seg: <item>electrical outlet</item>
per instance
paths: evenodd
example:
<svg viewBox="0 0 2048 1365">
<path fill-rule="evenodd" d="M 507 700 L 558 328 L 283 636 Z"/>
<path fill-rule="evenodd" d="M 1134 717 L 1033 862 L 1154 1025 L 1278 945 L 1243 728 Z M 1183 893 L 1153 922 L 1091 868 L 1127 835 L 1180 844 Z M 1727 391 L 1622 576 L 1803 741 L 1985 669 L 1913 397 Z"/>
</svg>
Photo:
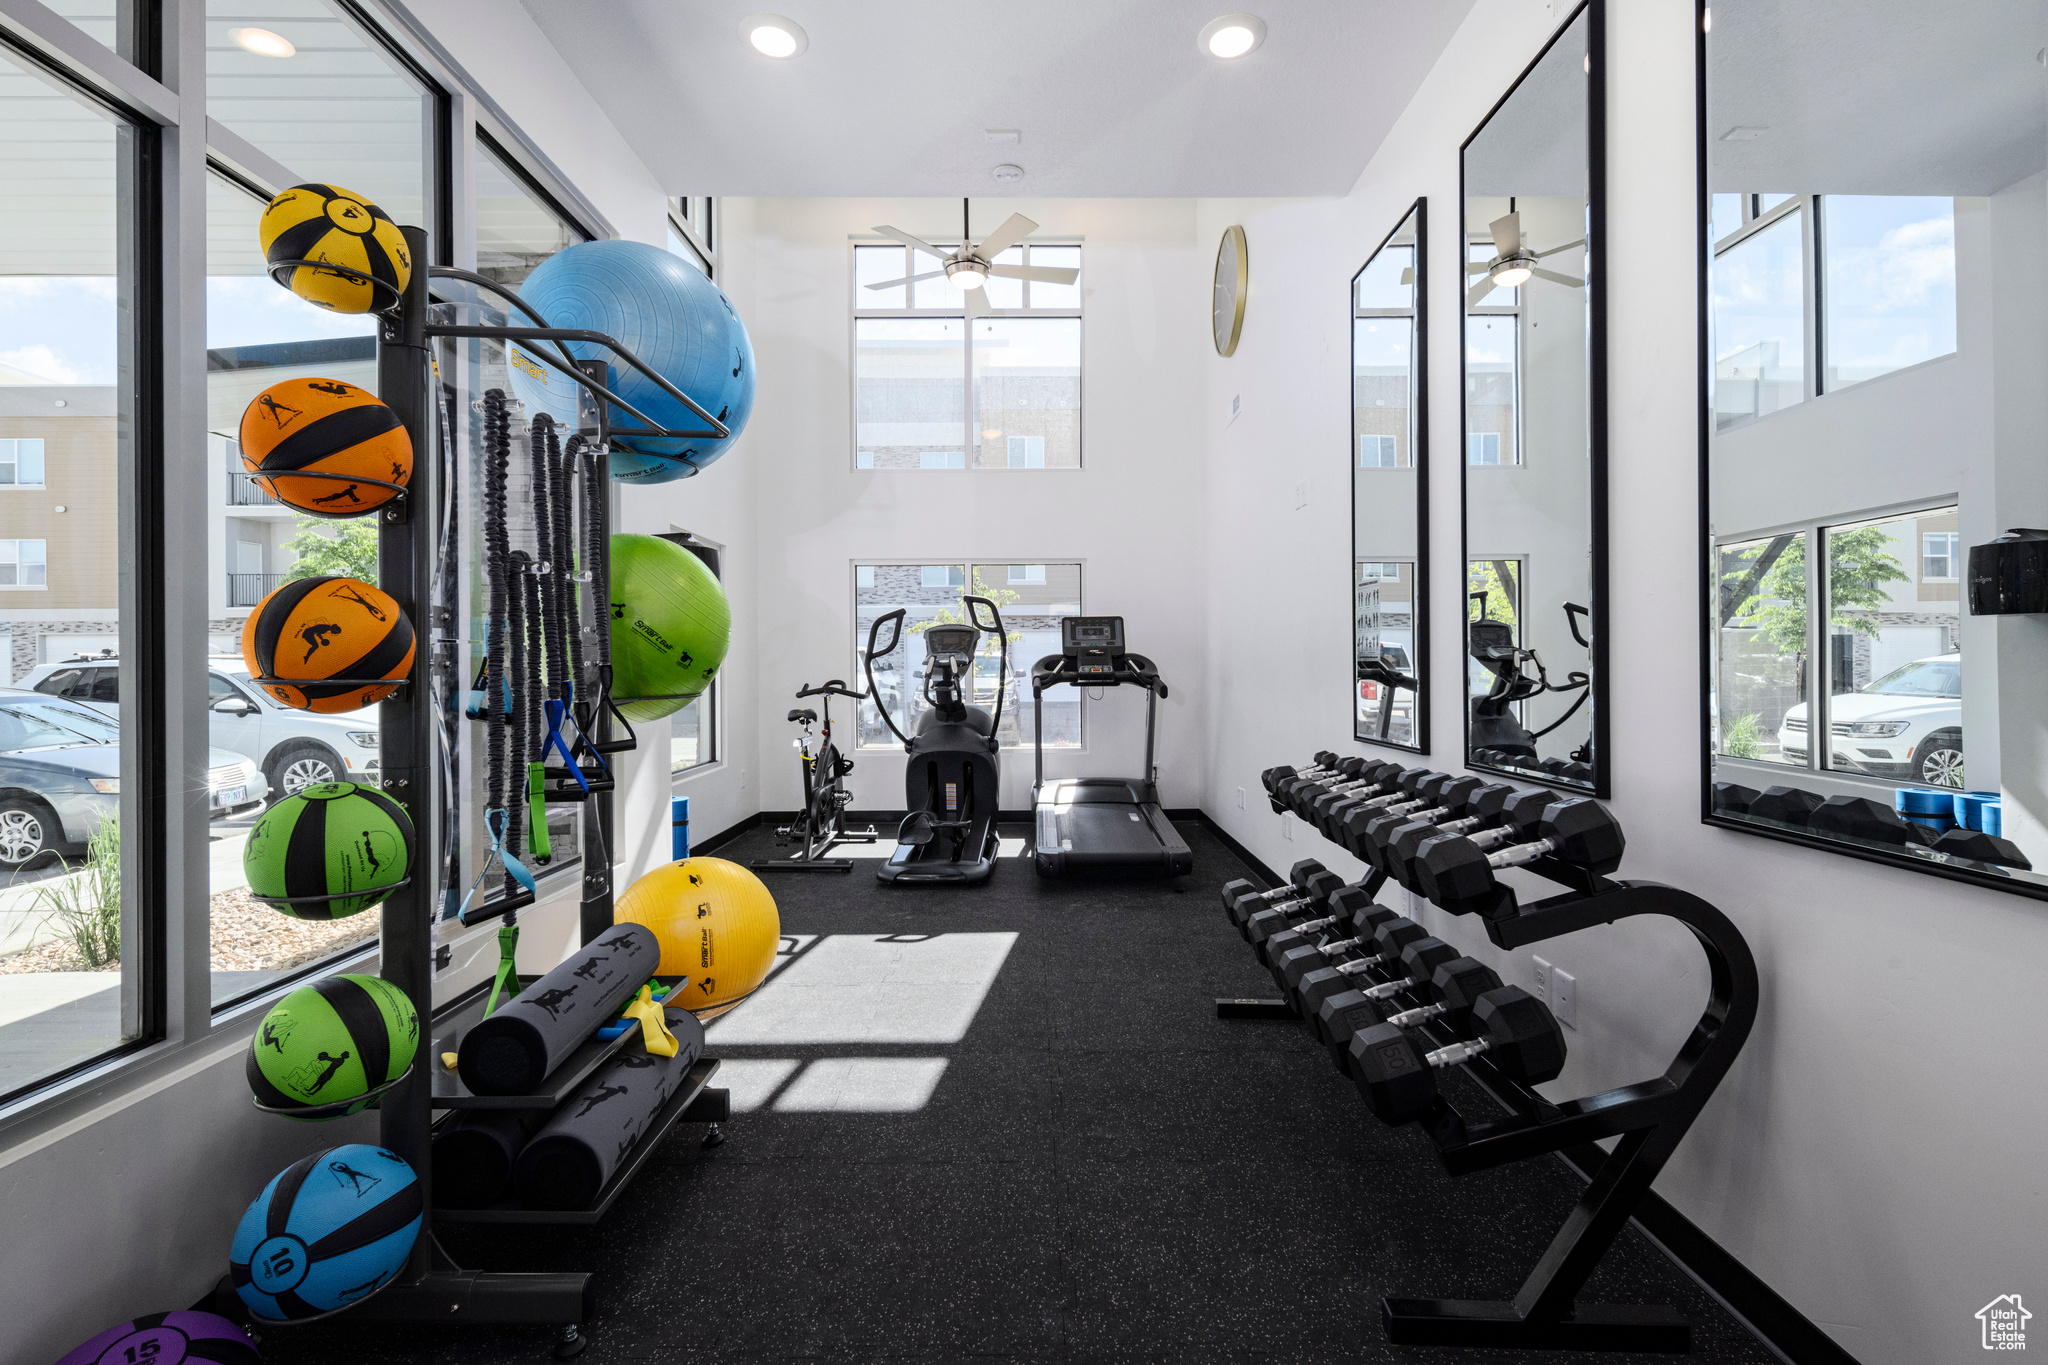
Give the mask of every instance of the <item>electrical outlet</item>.
<svg viewBox="0 0 2048 1365">
<path fill-rule="evenodd" d="M 1553 968 L 1549 961 L 1541 957 L 1535 957 L 1533 961 L 1534 969 L 1534 986 L 1533 993 L 1537 999 L 1548 1005 L 1551 997 Z"/>
<path fill-rule="evenodd" d="M 1238 809 L 1244 809 L 1245 805 L 1245 789 L 1240 786 L 1236 790 L 1236 805 Z"/>
<path fill-rule="evenodd" d="M 1553 1013 L 1560 1024 L 1566 1027 L 1576 1029 L 1576 980 L 1572 975 L 1561 970 L 1552 970 L 1551 975 L 1551 1005 Z"/>
<path fill-rule="evenodd" d="M 1290 814 L 1285 813 L 1281 814 L 1281 829 L 1282 837 L 1291 842 L 1293 838 L 1292 831 L 1294 821 Z"/>
</svg>

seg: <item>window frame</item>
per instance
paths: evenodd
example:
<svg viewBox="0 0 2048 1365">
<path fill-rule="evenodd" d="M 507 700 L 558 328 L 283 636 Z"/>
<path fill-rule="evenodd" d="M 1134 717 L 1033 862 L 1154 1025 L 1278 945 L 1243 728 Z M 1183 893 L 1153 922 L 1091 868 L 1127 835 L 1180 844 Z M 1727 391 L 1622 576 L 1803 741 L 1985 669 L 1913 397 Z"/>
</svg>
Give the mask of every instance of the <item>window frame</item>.
<svg viewBox="0 0 2048 1365">
<path fill-rule="evenodd" d="M 1463 457 L 1468 468 L 1525 468 L 1523 429 L 1525 404 L 1523 388 L 1525 367 L 1522 354 L 1524 309 L 1522 285 L 1509 288 L 1515 299 L 1512 305 L 1461 306 L 1461 344 L 1468 355 L 1470 348 L 1469 333 L 1470 319 L 1477 317 L 1512 317 L 1514 321 L 1513 335 L 1511 432 L 1473 432 L 1471 428 L 1469 391 L 1461 394 L 1461 414 L 1467 439 Z M 1504 465 L 1497 450 L 1493 464 L 1475 465 L 1470 460 L 1472 436 L 1489 434 L 1498 438 L 1504 434 L 1511 435 L 1515 460 Z M 1492 239 L 1484 234 L 1466 235 L 1466 258 L 1461 267 L 1491 259 L 1495 251 Z M 1474 248 L 1482 248 L 1484 256 L 1474 257 Z M 1460 274 L 1460 284 L 1470 277 Z"/>
<path fill-rule="evenodd" d="M 1076 616 L 1085 614 L 1090 561 L 1084 556 L 1036 557 L 971 556 L 956 560 L 943 557 L 921 558 L 911 555 L 861 557 L 848 561 L 848 622 L 851 636 L 849 684 L 864 689 L 868 683 L 863 657 L 867 641 L 860 625 L 861 571 L 885 567 L 958 567 L 963 573 L 963 584 L 946 586 L 964 594 L 972 584 L 975 567 L 1012 566 L 1074 566 L 1080 575 Z M 847 751 L 875 754 L 902 751 L 902 744 L 892 735 L 885 741 L 864 745 L 861 740 L 861 706 L 856 702 L 853 715 L 853 740 Z M 1074 688 L 1080 723 L 1080 742 L 1074 749 L 1054 749 L 1056 753 L 1088 753 L 1089 737 L 1087 688 Z M 1011 671 L 1028 680 L 1033 660 L 1021 660 L 1011 652 Z M 1029 701 L 1026 689 L 1012 688 L 1020 714 Z M 1003 746 L 1003 752 L 1022 752 L 1034 747 L 1029 741 Z M 909 637 L 906 618 L 901 647 L 907 651 Z M 1009 585 L 1007 572 L 1003 585 Z"/>
<path fill-rule="evenodd" d="M 878 469 L 872 464 L 861 465 L 859 448 L 860 322 L 864 319 L 959 319 L 963 321 L 962 370 L 964 387 L 962 419 L 964 472 L 1002 473 L 1016 471 L 1044 473 L 1077 472 L 1086 467 L 1086 337 L 1085 300 L 1071 308 L 992 309 L 984 316 L 997 319 L 1072 319 L 1080 322 L 1080 355 L 1077 360 L 1077 461 L 1071 466 L 976 465 L 971 458 L 975 444 L 975 375 L 972 321 L 966 318 L 965 308 L 875 308 L 862 306 L 862 295 L 868 292 L 859 282 L 858 251 L 887 245 L 903 252 L 905 276 L 911 275 L 915 249 L 878 234 L 850 234 L 846 258 L 849 295 L 849 469 L 854 472 L 911 474 L 956 472 L 954 468 Z M 1084 236 L 1034 233 L 1021 244 L 1024 265 L 1029 265 L 1032 247 L 1076 248 L 1082 255 L 1083 280 L 1087 269 Z M 939 239 L 929 243 L 946 251 L 958 246 Z M 1031 281 L 1021 281 L 1024 302 L 1029 303 Z M 906 286 L 906 303 L 915 301 L 915 285 Z"/>
<path fill-rule="evenodd" d="M 700 745 L 709 738 L 710 756 L 683 768 L 674 768 L 671 748 L 669 771 L 672 789 L 680 791 L 685 783 L 701 774 L 723 768 L 725 761 L 725 735 L 721 727 L 723 721 L 722 690 L 724 680 L 722 670 L 698 699 L 705 706 L 699 717 Z M 727 547 L 671 524 L 671 530 L 661 536 L 696 552 L 698 547 L 709 551 L 716 565 L 712 572 L 723 588 L 726 584 L 725 573 Z"/>
</svg>

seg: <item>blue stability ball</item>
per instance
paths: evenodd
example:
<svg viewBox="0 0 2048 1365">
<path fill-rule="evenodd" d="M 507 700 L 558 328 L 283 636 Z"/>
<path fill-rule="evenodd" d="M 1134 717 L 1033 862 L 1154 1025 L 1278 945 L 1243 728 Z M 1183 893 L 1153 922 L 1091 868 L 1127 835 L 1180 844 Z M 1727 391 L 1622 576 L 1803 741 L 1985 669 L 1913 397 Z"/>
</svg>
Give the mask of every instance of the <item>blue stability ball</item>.
<svg viewBox="0 0 2048 1365">
<path fill-rule="evenodd" d="M 610 463 L 612 478 L 635 483 L 659 483 L 686 476 L 714 462 L 743 430 L 754 400 L 754 355 L 746 329 L 722 291 L 705 276 L 669 252 L 637 241 L 603 240 L 572 245 L 542 262 L 520 287 L 520 293 L 553 327 L 597 330 L 617 339 L 657 372 L 728 426 L 732 435 L 723 439 L 622 438 L 620 443 L 638 454 L 614 453 Z M 567 347 L 577 358 L 601 358 L 610 363 L 613 390 L 666 429 L 704 429 L 703 420 L 602 346 L 572 341 Z M 625 426 L 642 425 L 614 406 L 610 421 Z"/>
<path fill-rule="evenodd" d="M 402 1268 L 422 1226 L 422 1196 L 413 1168 L 393 1153 L 366 1144 L 336 1146 L 300 1160 L 273 1178 L 244 1214 L 230 1246 L 230 1275 L 241 1298 L 255 1316 L 272 1321 L 304 1318 L 345 1307 L 374 1294 Z"/>
</svg>

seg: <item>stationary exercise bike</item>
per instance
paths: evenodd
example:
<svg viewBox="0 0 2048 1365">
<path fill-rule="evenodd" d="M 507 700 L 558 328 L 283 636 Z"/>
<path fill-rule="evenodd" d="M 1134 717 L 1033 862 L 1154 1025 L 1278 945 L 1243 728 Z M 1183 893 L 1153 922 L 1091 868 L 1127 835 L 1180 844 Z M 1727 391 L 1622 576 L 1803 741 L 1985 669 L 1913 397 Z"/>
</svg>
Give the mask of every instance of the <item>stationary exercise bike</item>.
<svg viewBox="0 0 2048 1365">
<path fill-rule="evenodd" d="M 779 845 L 800 839 L 802 850 L 792 858 L 755 860 L 752 865 L 756 870 L 784 871 L 849 871 L 853 860 L 825 856 L 841 843 L 874 843 L 881 837 L 872 826 L 862 830 L 848 830 L 843 812 L 853 798 L 841 780 L 854 769 L 853 761 L 843 756 L 833 741 L 829 701 L 835 695 L 858 703 L 869 694 L 848 689 L 842 680 L 833 679 L 818 687 L 804 686 L 795 696 L 800 700 L 815 696 L 822 698 L 823 716 L 813 752 L 812 724 L 820 722 L 818 713 L 808 708 L 790 710 L 786 719 L 800 726 L 800 736 L 793 742 L 801 756 L 805 805 L 799 821 L 776 829 Z"/>
<path fill-rule="evenodd" d="M 999 842 L 997 828 L 1000 741 L 995 734 L 995 716 L 1001 716 L 1009 664 L 1005 629 L 995 602 L 983 597 L 966 596 L 969 624 L 932 624 L 923 631 L 926 652 L 922 695 L 928 707 L 912 736 L 906 736 L 891 715 L 873 676 L 874 660 L 895 650 L 906 613 L 902 607 L 876 620 L 871 628 L 865 663 L 869 693 L 890 730 L 903 742 L 909 758 L 906 775 L 906 811 L 895 852 L 878 869 L 878 879 L 886 883 L 909 882 L 978 883 L 992 873 Z M 986 631 L 999 640 L 1002 656 L 994 714 L 968 703 L 979 636 Z M 884 625 L 891 629 L 886 645 L 878 641 Z"/>
<path fill-rule="evenodd" d="M 1467 622 L 1470 653 L 1494 678 L 1486 695 L 1471 699 L 1470 748 L 1475 757 L 1507 766 L 1544 769 L 1560 776 L 1591 781 L 1591 739 L 1572 752 L 1570 760 L 1539 761 L 1535 741 L 1563 725 L 1585 704 L 1590 694 L 1588 673 L 1572 670 L 1562 683 L 1552 682 L 1538 652 L 1515 644 L 1513 624 L 1488 618 L 1486 590 L 1469 594 L 1479 607 L 1481 618 Z M 1514 714 L 1514 704 L 1548 693 L 1577 693 L 1576 698 L 1552 724 L 1531 733 Z M 1563 606 L 1572 637 L 1590 652 L 1591 644 L 1580 628 L 1580 616 L 1590 619 L 1590 610 L 1581 604 L 1566 602 Z"/>
</svg>

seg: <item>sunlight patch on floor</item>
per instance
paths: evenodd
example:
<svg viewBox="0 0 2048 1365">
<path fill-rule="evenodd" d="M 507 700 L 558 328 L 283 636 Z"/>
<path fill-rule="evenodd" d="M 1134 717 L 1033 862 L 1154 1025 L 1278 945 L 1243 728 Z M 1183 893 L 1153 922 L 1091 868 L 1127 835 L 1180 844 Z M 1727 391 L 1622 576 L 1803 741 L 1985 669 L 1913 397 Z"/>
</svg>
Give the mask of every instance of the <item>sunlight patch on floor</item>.
<svg viewBox="0 0 2048 1365">
<path fill-rule="evenodd" d="M 1017 937 L 1014 931 L 933 935 L 830 935 L 798 954 L 736 1010 L 707 1027 L 710 1046 L 763 1045 L 955 1043 L 963 1039 Z"/>
<path fill-rule="evenodd" d="M 811 1062 L 776 1098 L 773 1108 L 778 1112 L 897 1113 L 921 1110 L 929 1101 L 949 1062 L 943 1057 L 924 1058 L 829 1058 Z"/>
</svg>

